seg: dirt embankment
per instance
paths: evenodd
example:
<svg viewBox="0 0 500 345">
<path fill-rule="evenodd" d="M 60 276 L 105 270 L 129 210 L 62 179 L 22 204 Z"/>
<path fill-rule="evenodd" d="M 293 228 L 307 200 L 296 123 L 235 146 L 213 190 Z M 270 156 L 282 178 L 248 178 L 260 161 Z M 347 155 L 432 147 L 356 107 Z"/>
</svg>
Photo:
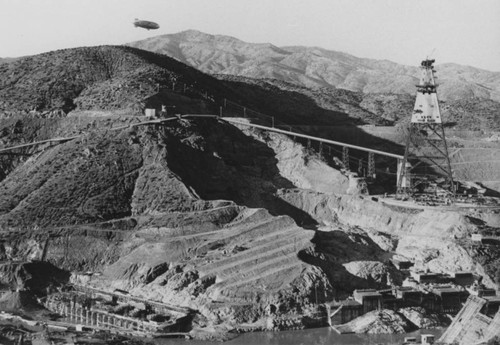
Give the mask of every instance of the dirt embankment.
<svg viewBox="0 0 500 345">
<path fill-rule="evenodd" d="M 317 220 L 326 224 L 333 224 L 337 222 L 347 226 L 361 228 L 376 243 L 387 252 L 401 255 L 415 262 L 417 268 L 428 269 L 438 272 L 471 271 L 484 276 L 489 286 L 495 286 L 494 279 L 494 272 L 490 271 L 486 274 L 483 266 L 476 261 L 470 249 L 470 234 L 479 230 L 478 225 L 499 220 L 500 216 L 497 212 L 466 212 L 462 213 L 446 211 L 420 210 L 404 209 L 386 205 L 379 201 L 373 201 L 370 197 L 352 196 L 330 196 L 315 192 L 299 190 L 281 190 L 279 194 L 284 200 L 308 213 Z"/>
<path fill-rule="evenodd" d="M 276 151 L 279 161 L 278 166 L 283 176 L 295 181 L 296 189 L 279 189 L 276 194 L 279 198 L 310 215 L 318 224 L 322 225 L 321 230 L 338 232 L 339 227 L 351 237 L 353 233 L 368 238 L 373 247 L 383 253 L 372 257 L 380 262 L 384 262 L 393 255 L 401 255 L 415 262 L 417 268 L 428 269 L 439 272 L 472 271 L 485 277 L 485 281 L 491 286 L 496 286 L 495 281 L 496 269 L 491 269 L 490 265 L 496 262 L 495 253 L 487 248 L 478 249 L 490 259 L 478 260 L 477 248 L 471 244 L 470 235 L 485 226 L 498 227 L 500 216 L 499 211 L 471 211 L 455 212 L 435 210 L 412 210 L 387 205 L 375 198 L 345 195 L 346 191 L 345 187 L 346 179 L 339 171 L 330 168 L 323 162 L 316 160 L 311 165 L 306 159 L 299 169 L 295 165 L 298 159 L 288 160 L 292 145 L 285 136 L 274 134 L 266 134 L 240 126 L 245 133 L 265 142 Z M 355 272 L 356 276 L 367 277 L 366 271 L 372 271 L 372 278 L 379 276 L 375 281 L 387 283 L 397 279 L 397 274 L 392 273 L 387 269 L 370 262 L 370 257 L 366 255 L 361 260 L 353 256 L 341 263 L 346 269 Z M 319 236 L 317 243 L 324 243 L 330 239 Z M 330 247 L 338 249 L 338 242 L 332 242 Z M 323 169 L 315 169 L 315 164 L 321 165 Z M 324 267 L 329 265 L 325 261 L 323 269 L 328 272 Z M 336 181 L 330 183 L 331 176 Z M 317 250 L 322 246 L 316 245 Z"/>
</svg>

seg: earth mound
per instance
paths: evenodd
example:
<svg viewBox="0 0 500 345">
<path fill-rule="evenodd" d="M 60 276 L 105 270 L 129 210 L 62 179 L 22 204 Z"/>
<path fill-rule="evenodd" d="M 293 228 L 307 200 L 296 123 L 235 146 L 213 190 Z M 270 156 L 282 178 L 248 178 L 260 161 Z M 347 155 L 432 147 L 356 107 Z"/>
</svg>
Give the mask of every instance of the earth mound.
<svg viewBox="0 0 500 345">
<path fill-rule="evenodd" d="M 342 333 L 367 333 L 371 334 L 394 333 L 401 334 L 411 332 L 415 327 L 403 317 L 394 311 L 386 309 L 378 311 L 371 311 L 345 324 L 335 327 Z"/>
</svg>

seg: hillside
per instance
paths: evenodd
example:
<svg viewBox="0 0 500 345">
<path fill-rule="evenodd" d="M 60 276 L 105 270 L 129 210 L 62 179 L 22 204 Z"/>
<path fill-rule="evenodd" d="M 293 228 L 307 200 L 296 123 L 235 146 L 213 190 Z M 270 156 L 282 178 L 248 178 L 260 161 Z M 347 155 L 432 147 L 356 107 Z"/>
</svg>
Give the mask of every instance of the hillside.
<svg viewBox="0 0 500 345">
<path fill-rule="evenodd" d="M 237 104 L 235 109 L 224 109 L 235 116 L 243 116 L 243 107 L 268 115 L 267 119 L 274 115 L 276 123 L 295 125 L 360 125 L 365 124 L 390 125 L 405 120 L 413 106 L 414 94 L 380 93 L 376 94 L 357 92 L 329 86 L 309 88 L 278 79 L 258 79 L 222 74 L 210 76 L 167 56 L 122 46 L 102 46 L 61 50 L 22 58 L 0 65 L 0 117 L 9 117 L 17 114 L 44 117 L 60 117 L 72 112 L 76 113 L 96 111 L 100 114 L 142 114 L 145 107 L 159 108 L 163 103 L 176 113 L 218 113 L 225 99 Z M 500 104 L 494 101 L 474 99 L 462 99 L 442 102 L 443 115 L 453 127 L 469 129 L 473 128 L 495 130 L 500 129 L 498 118 Z"/>
<path fill-rule="evenodd" d="M 109 291 L 118 288 L 135 296 L 192 308 L 198 312 L 192 328 L 219 337 L 213 332 L 292 329 L 324 324 L 323 314 L 318 304 L 347 296 L 355 288 L 381 288 L 401 283 L 403 273 L 388 263 L 387 258 L 397 254 L 410 258 L 421 268 L 440 272 L 469 270 L 485 276 L 485 283 L 493 285 L 495 267 L 487 266 L 499 256 L 485 246 L 480 249 L 484 263 L 474 261 L 476 246 L 471 246 L 468 236 L 482 224 L 499 224 L 498 215 L 479 211 L 462 214 L 457 212 L 397 210 L 369 198 L 347 195 L 348 178 L 316 155 L 287 136 L 235 127 L 217 119 L 180 120 L 168 123 L 109 130 L 102 118 L 96 127 L 80 138 L 32 154 L 28 160 L 21 162 L 0 183 L 0 260 L 18 262 L 40 258 L 46 247 L 47 262 L 72 273 L 71 282 Z M 78 128 L 78 124 L 68 125 L 70 119 L 27 119 L 23 128 L 37 128 L 31 121 L 52 123 L 51 130 L 63 135 Z M 0 284 L 11 276 L 7 264 L 0 273 Z M 11 133 L 18 122 L 10 121 Z M 123 117 L 112 121 L 122 124 Z"/>
<path fill-rule="evenodd" d="M 262 95 L 260 104 L 255 106 L 264 105 L 267 110 L 277 114 L 286 109 L 288 115 L 295 114 L 295 119 L 286 118 L 287 123 L 291 124 L 316 125 L 322 124 L 320 119 L 312 119 L 307 115 L 313 111 L 317 115 L 324 113 L 336 118 L 335 126 L 342 125 L 345 121 L 357 124 L 369 124 L 390 126 L 407 123 L 415 102 L 415 95 L 387 93 L 365 93 L 330 87 L 307 87 L 276 79 L 257 79 L 238 76 L 220 74 L 215 77 L 227 82 L 231 82 L 232 89 L 237 92 L 241 89 L 241 94 L 248 94 L 250 89 L 258 89 Z M 447 128 L 478 131 L 479 130 L 496 131 L 500 130 L 500 103 L 495 101 L 486 99 L 474 98 L 470 99 L 464 99 L 440 101 L 441 112 Z M 282 106 L 278 109 L 273 107 L 278 103 Z M 296 99 L 301 99 L 301 102 L 292 102 Z"/>
<path fill-rule="evenodd" d="M 214 79 L 194 69 L 167 57 L 127 47 L 102 46 L 100 47 L 87 47 L 55 51 L 19 59 L 7 64 L 0 65 L 0 98 L 0 113 L 9 113 L 35 111 L 48 112 L 55 111 L 88 110 L 92 109 L 107 110 L 123 109 L 138 113 L 144 108 L 144 99 L 156 93 L 159 87 L 172 87 L 173 83 L 187 86 L 199 83 L 210 89 L 215 93 L 225 93 L 229 91 Z"/>
<path fill-rule="evenodd" d="M 76 273 L 90 270 L 103 273 L 102 279 L 94 279 L 89 285 L 107 289 L 114 287 L 128 290 L 137 295 L 174 304 L 190 306 L 201 312 L 200 317 L 204 325 L 236 325 L 262 319 L 266 304 L 281 304 L 275 328 L 287 327 L 280 323 L 299 310 L 311 310 L 312 287 L 318 285 L 325 291 L 331 290 L 325 273 L 297 258 L 297 252 L 310 246 L 315 232 L 301 228 L 297 224 L 315 224 L 311 217 L 275 197 L 276 190 L 303 184 L 321 186 L 332 192 L 346 190 L 346 177 L 307 154 L 304 148 L 283 137 L 281 145 L 288 150 L 278 161 L 273 150 L 263 142 L 244 134 L 235 127 L 212 120 L 183 121 L 161 126 L 149 126 L 113 131 L 94 130 L 82 138 L 50 148 L 22 163 L 0 183 L 0 225 L 2 240 L 0 247 L 0 260 L 20 261 L 40 258 L 44 242 L 51 234 L 47 260 L 57 266 Z M 64 121 L 50 118 L 59 121 L 58 132 L 64 134 Z"/>
<path fill-rule="evenodd" d="M 17 59 L 20 59 L 18 58 L 12 58 L 6 57 L 8 58 L 0 58 L 0 64 L 5 63 L 11 62 Z"/>
<path fill-rule="evenodd" d="M 311 100 L 316 104 L 318 108 L 346 114 L 358 124 L 393 125 L 408 116 L 408 109 L 412 109 L 414 102 L 414 96 L 407 95 L 387 94 L 365 94 L 338 88 L 328 87 L 314 87 L 310 88 L 277 79 L 257 79 L 238 76 L 220 74 L 215 76 L 222 80 L 232 82 L 236 87 L 249 88 L 250 85 L 261 89 L 270 95 L 274 95 L 278 93 L 301 95 L 307 99 Z M 297 123 L 314 125 L 317 122 L 310 122 L 305 121 Z"/>
<path fill-rule="evenodd" d="M 234 115 L 243 116 L 243 106 L 262 113 L 275 116 L 277 120 L 290 124 L 315 123 L 323 125 L 377 123 L 384 120 L 373 114 L 365 118 L 351 117 L 340 109 L 322 106 L 309 96 L 299 93 L 292 89 L 288 90 L 233 80 L 221 81 L 167 56 L 123 46 L 100 46 L 60 50 L 33 56 L 21 58 L 13 62 L 0 65 L 0 117 L 8 117 L 16 115 L 31 115 L 41 117 L 62 117 L 71 112 L 92 114 L 118 114 L 141 115 L 146 107 L 160 108 L 163 103 L 176 113 L 191 113 L 218 114 L 224 98 L 237 104 L 237 108 L 233 109 Z"/>
<path fill-rule="evenodd" d="M 158 36 L 128 44 L 130 46 L 165 54 L 208 73 L 235 75 L 253 78 L 268 78 L 277 79 L 308 87 L 333 87 L 366 93 L 414 94 L 420 70 L 416 67 L 425 56 L 415 57 L 415 66 L 406 66 L 385 60 L 376 60 L 359 58 L 348 54 L 315 47 L 277 47 L 271 44 L 260 44 L 248 43 L 229 36 L 212 35 L 192 30 L 178 33 Z M 468 66 L 447 63 L 436 65 L 440 86 L 440 97 L 444 100 L 454 100 L 475 97 L 500 101 L 500 73 L 483 70 Z"/>
</svg>

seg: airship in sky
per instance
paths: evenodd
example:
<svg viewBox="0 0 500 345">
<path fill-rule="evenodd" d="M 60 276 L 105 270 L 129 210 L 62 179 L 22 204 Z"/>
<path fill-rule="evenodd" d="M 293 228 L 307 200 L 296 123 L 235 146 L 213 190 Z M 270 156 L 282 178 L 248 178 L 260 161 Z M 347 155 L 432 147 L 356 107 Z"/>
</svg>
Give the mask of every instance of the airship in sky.
<svg viewBox="0 0 500 345">
<path fill-rule="evenodd" d="M 139 27 L 144 28 L 148 30 L 154 29 L 158 29 L 159 27 L 160 26 L 156 23 L 151 21 L 141 20 L 140 20 L 136 18 L 133 24 L 134 24 L 135 27 Z"/>
</svg>

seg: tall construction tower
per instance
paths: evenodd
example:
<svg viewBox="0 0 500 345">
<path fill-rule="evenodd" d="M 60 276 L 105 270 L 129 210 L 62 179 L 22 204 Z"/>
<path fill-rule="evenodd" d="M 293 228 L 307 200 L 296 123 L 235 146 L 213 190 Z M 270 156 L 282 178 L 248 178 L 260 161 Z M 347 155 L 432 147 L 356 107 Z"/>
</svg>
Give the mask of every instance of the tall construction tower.
<svg viewBox="0 0 500 345">
<path fill-rule="evenodd" d="M 440 186 L 442 190 L 446 190 L 454 196 L 455 190 L 445 134 L 438 102 L 435 79 L 434 60 L 425 59 L 421 64 L 421 75 L 417 90 L 416 100 L 407 135 L 404 159 L 398 162 L 397 191 L 398 195 L 408 196 L 431 185 Z M 442 173 L 443 178 L 436 178 L 434 171 Z"/>
</svg>

